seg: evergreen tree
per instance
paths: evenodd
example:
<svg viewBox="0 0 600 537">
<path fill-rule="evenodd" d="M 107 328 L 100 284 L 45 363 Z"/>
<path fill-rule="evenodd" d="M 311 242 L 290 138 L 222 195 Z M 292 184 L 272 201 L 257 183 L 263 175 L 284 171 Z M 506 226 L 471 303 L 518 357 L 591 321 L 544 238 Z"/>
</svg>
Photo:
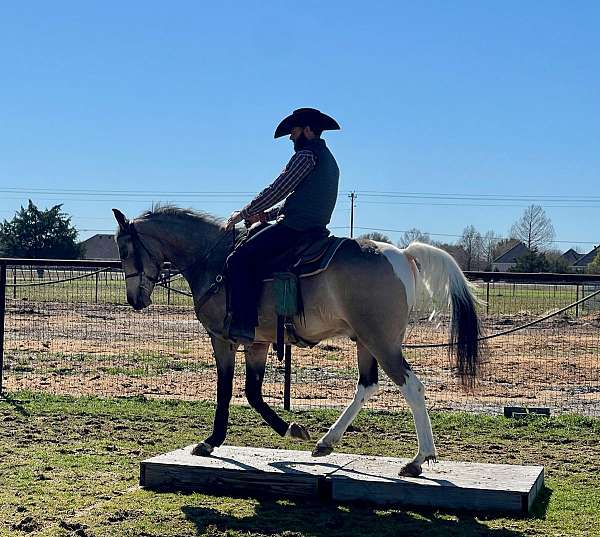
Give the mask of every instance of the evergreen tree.
<svg viewBox="0 0 600 537">
<path fill-rule="evenodd" d="M 71 217 L 61 211 L 62 204 L 56 205 L 46 210 L 40 210 L 30 199 L 27 208 L 21 207 L 12 220 L 5 220 L 0 225 L 0 249 L 3 255 L 10 257 L 72 259 L 81 257 L 82 251 L 81 245 L 76 242 L 77 231 L 71 224 Z"/>
<path fill-rule="evenodd" d="M 545 272 L 550 272 L 550 264 L 543 253 L 533 250 L 517 259 L 516 261 L 516 265 L 508 270 L 511 272 L 522 272 L 526 273 Z"/>
<path fill-rule="evenodd" d="M 589 273 L 594 274 L 600 274 L 600 251 L 599 251 L 591 262 L 587 267 L 586 271 Z"/>
</svg>

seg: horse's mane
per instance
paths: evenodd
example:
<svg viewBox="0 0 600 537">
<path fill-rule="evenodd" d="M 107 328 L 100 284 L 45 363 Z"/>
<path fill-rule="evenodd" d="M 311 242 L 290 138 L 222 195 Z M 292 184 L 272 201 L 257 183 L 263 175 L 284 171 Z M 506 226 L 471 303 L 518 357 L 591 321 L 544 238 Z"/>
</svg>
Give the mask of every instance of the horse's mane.
<svg viewBox="0 0 600 537">
<path fill-rule="evenodd" d="M 170 216 L 195 222 L 199 221 L 220 226 L 222 220 L 207 213 L 189 208 L 181 208 L 171 204 L 156 204 L 150 209 L 141 214 L 137 219 L 152 220 L 159 219 L 165 216 Z"/>
</svg>

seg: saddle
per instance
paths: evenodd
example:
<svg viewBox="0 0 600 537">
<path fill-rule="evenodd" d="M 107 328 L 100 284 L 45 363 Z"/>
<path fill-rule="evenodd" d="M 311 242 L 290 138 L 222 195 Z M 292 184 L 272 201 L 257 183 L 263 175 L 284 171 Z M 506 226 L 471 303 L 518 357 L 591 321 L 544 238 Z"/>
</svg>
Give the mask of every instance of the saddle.
<svg viewBox="0 0 600 537">
<path fill-rule="evenodd" d="M 299 278 L 313 276 L 327 269 L 333 257 L 346 238 L 331 236 L 330 231 L 323 227 L 307 231 L 293 247 L 282 255 L 276 257 L 269 262 L 265 276 L 262 281 L 270 281 L 275 279 L 275 274 L 282 272 L 289 272 L 294 274 Z"/>
<path fill-rule="evenodd" d="M 319 227 L 308 231 L 303 234 L 297 243 L 281 255 L 270 260 L 264 272 L 263 282 L 273 281 L 274 300 L 277 314 L 277 342 L 275 346 L 278 358 L 282 360 L 284 353 L 284 340 L 302 347 L 313 346 L 317 343 L 304 340 L 297 335 L 293 320 L 294 316 L 299 315 L 303 318 L 303 304 L 300 283 L 300 279 L 316 275 L 326 270 L 337 251 L 348 238 L 331 236 L 329 230 L 324 227 Z M 261 224 L 250 229 L 244 239 L 249 238 L 269 224 Z"/>
</svg>

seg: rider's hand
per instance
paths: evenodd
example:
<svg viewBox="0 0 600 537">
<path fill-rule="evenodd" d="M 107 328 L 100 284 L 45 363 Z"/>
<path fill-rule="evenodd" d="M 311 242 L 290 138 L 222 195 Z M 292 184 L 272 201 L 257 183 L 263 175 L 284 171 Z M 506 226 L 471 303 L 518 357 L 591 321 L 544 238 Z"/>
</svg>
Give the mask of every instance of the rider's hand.
<svg viewBox="0 0 600 537">
<path fill-rule="evenodd" d="M 230 216 L 225 224 L 225 230 L 229 231 L 230 230 L 234 228 L 236 224 L 242 221 L 243 219 L 240 211 L 234 211 Z"/>
<path fill-rule="evenodd" d="M 245 223 L 246 228 L 252 227 L 251 226 L 256 223 L 259 222 L 263 223 L 267 221 L 265 212 L 261 212 L 254 215 L 250 216 L 244 219 Z"/>
</svg>

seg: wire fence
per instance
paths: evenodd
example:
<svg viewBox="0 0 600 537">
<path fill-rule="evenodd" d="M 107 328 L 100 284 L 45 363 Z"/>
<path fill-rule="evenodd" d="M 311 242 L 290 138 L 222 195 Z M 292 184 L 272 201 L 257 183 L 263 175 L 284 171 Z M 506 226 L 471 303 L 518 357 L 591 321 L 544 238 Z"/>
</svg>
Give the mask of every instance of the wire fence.
<svg viewBox="0 0 600 537">
<path fill-rule="evenodd" d="M 173 399 L 215 399 L 216 375 L 209 337 L 195 317 L 186 281 L 176 275 L 167 286 L 154 289 L 153 305 L 138 314 L 126 303 L 124 277 L 118 262 L 56 262 L 0 260 L 0 308 L 4 303 L 3 320 L 0 324 L 3 390 L 29 390 L 71 395 L 122 396 L 140 395 Z M 414 348 L 409 345 L 447 343 L 449 317 L 443 315 L 430 322 L 426 310 L 413 312 L 407 340 L 406 358 L 426 386 L 429 408 L 497 412 L 505 406 L 549 407 L 552 411 L 600 415 L 600 293 L 600 277 L 578 275 L 525 275 L 505 273 L 467 273 L 485 304 L 479 310 L 487 335 L 520 326 L 584 298 L 582 303 L 530 327 L 487 341 L 488 357 L 481 380 L 473 392 L 463 391 L 445 348 Z M 357 379 L 355 345 L 347 339 L 337 338 L 325 341 L 311 349 L 293 349 L 291 376 L 291 401 L 294 408 L 343 407 L 351 400 Z M 270 353 L 264 387 L 265 399 L 279 406 L 283 401 L 285 372 L 283 363 Z M 394 410 L 407 408 L 397 387 L 382 375 L 379 394 L 368 404 L 372 408 Z M 244 369 L 242 352 L 235 371 L 234 402 L 243 403 Z"/>
</svg>

